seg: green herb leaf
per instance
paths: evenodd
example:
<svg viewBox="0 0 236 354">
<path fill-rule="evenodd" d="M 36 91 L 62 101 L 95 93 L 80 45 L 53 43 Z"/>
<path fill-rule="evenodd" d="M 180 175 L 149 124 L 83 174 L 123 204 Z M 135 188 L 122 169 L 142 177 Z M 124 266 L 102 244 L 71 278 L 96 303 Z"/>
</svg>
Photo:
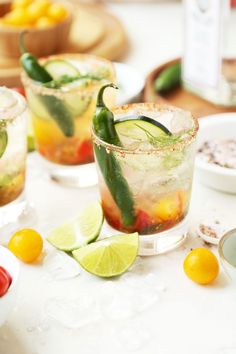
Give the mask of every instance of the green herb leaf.
<svg viewBox="0 0 236 354">
<path fill-rule="evenodd" d="M 169 134 L 159 136 L 155 136 L 149 132 L 149 131 L 142 127 L 137 124 L 135 125 L 140 129 L 144 131 L 150 144 L 155 147 L 163 147 L 170 146 L 178 142 L 179 142 L 183 139 L 184 135 L 189 134 L 192 130 L 185 131 L 180 134 L 176 135 L 172 134 L 173 135 L 167 135 Z"/>
</svg>

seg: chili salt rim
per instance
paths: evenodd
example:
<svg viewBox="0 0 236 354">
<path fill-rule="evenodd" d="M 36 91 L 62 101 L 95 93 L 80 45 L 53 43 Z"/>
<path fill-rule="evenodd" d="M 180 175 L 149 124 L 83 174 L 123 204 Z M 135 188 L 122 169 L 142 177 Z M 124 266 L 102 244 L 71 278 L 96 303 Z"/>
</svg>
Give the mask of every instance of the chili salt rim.
<svg viewBox="0 0 236 354">
<path fill-rule="evenodd" d="M 93 85 L 92 89 L 91 86 L 86 87 L 74 86 L 69 87 L 61 86 L 65 89 L 63 90 L 60 88 L 52 88 L 46 87 L 41 83 L 31 79 L 29 77 L 23 69 L 21 73 L 21 78 L 24 86 L 29 87 L 34 93 L 38 94 L 54 96 L 59 98 L 63 98 L 63 95 L 80 90 L 81 92 L 85 94 L 88 92 L 93 92 L 97 90 L 97 86 L 102 86 L 100 85 Z M 110 61 L 104 58 L 91 54 L 78 54 L 62 53 L 64 54 L 52 55 L 45 58 L 41 58 L 38 62 L 43 63 L 49 60 L 71 58 L 82 62 L 88 59 L 95 60 L 99 63 L 103 63 L 107 66 L 111 76 L 113 76 L 113 81 L 109 78 L 105 78 L 97 82 L 105 81 L 109 82 L 116 81 L 116 74 L 114 64 Z"/>
<path fill-rule="evenodd" d="M 186 139 L 178 142 L 174 143 L 170 146 L 155 148 L 147 150 L 147 149 L 140 150 L 139 148 L 133 150 L 126 148 L 107 143 L 97 136 L 92 126 L 91 132 L 93 140 L 96 145 L 105 147 L 108 152 L 113 151 L 117 152 L 121 154 L 145 154 L 149 155 L 155 153 L 160 153 L 170 151 L 177 151 L 192 143 L 196 137 L 199 127 L 198 119 L 190 113 L 194 124 L 193 130 Z M 141 112 L 137 112 L 138 115 L 143 115 L 144 111 L 173 112 L 190 112 L 170 105 L 147 102 L 148 103 L 134 103 L 123 105 L 119 107 L 115 107 L 112 111 L 114 115 L 123 114 L 127 113 L 128 110 L 133 109 L 137 109 Z"/>
</svg>

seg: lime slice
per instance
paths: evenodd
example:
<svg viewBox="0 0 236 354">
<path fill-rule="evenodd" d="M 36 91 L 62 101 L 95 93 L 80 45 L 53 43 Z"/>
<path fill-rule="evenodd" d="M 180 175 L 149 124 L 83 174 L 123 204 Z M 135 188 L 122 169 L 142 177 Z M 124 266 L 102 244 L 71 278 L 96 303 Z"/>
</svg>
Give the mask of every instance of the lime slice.
<svg viewBox="0 0 236 354">
<path fill-rule="evenodd" d="M 131 234 L 126 234 L 113 236 L 91 244 L 84 247 L 76 250 L 72 252 L 73 256 L 84 269 L 90 273 L 102 277 L 111 277 L 119 275 L 125 272 L 134 262 L 138 253 L 139 241 L 138 233 Z"/>
<path fill-rule="evenodd" d="M 6 131 L 7 130 L 0 130 L 0 158 L 1 158 L 5 151 L 7 146 L 8 140 L 8 135 Z"/>
<path fill-rule="evenodd" d="M 78 218 L 70 222 L 60 226 L 53 230 L 47 237 L 47 241 L 57 248 L 64 251 L 71 251 L 79 248 L 91 242 L 96 240 L 99 235 L 103 222 L 103 211 L 100 202 L 95 202 L 85 209 Z"/>
</svg>

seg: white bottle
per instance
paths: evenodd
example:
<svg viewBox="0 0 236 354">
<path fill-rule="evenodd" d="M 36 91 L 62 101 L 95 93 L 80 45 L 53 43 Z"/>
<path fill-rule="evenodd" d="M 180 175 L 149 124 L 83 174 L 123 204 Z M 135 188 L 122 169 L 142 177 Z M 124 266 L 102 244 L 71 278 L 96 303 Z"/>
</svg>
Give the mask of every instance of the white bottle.
<svg viewBox="0 0 236 354">
<path fill-rule="evenodd" d="M 230 0 L 184 0 L 185 10 L 185 45 L 183 61 L 182 76 L 183 84 L 184 88 L 218 105 L 232 106 L 236 106 L 236 10 L 231 9 L 230 4 Z"/>
</svg>

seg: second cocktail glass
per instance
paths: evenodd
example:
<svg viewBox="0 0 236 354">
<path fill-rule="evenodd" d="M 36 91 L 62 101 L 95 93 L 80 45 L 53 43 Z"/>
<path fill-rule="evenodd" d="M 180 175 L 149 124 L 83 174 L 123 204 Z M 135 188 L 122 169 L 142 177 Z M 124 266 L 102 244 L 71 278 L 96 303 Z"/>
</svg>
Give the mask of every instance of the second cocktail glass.
<svg viewBox="0 0 236 354">
<path fill-rule="evenodd" d="M 188 225 L 187 217 L 191 192 L 195 152 L 195 140 L 198 128 L 198 122 L 190 113 L 177 108 L 161 105 L 145 103 L 141 104 L 133 104 L 120 107 L 113 110 L 115 121 L 115 128 L 122 146 L 117 146 L 103 141 L 96 135 L 94 130 L 92 131 L 97 168 L 99 176 L 99 185 L 102 204 L 106 220 L 110 226 L 123 232 L 137 232 L 141 235 L 140 240 L 140 255 L 149 255 L 161 253 L 174 248 L 182 243 L 186 236 Z"/>
<path fill-rule="evenodd" d="M 0 228 L 10 223 L 16 222 L 22 213 L 26 213 L 27 205 L 24 194 L 25 179 L 26 159 L 27 148 L 26 147 L 26 128 L 27 124 L 26 103 L 25 99 L 18 93 L 5 87 L 0 87 Z"/>
<path fill-rule="evenodd" d="M 51 87 L 32 80 L 23 72 L 22 78 L 26 93 L 32 120 L 37 149 L 39 153 L 44 159 L 44 163 L 50 174 L 53 180 L 63 184 L 82 187 L 92 185 L 96 183 L 96 174 L 92 173 L 92 167 L 90 163 L 94 161 L 90 132 L 90 125 L 95 109 L 97 94 L 101 86 L 115 80 L 115 74 L 113 64 L 106 60 L 92 55 L 82 54 L 69 54 L 53 56 L 41 61 L 41 64 L 50 69 L 52 76 L 56 75 L 56 79 L 53 84 L 57 85 L 60 80 L 60 87 Z M 108 106 L 113 107 L 115 99 L 114 91 L 108 89 L 105 99 Z M 78 73 L 78 79 L 74 79 L 73 74 L 76 78 L 76 69 Z M 66 74 L 60 71 L 66 69 Z"/>
</svg>

